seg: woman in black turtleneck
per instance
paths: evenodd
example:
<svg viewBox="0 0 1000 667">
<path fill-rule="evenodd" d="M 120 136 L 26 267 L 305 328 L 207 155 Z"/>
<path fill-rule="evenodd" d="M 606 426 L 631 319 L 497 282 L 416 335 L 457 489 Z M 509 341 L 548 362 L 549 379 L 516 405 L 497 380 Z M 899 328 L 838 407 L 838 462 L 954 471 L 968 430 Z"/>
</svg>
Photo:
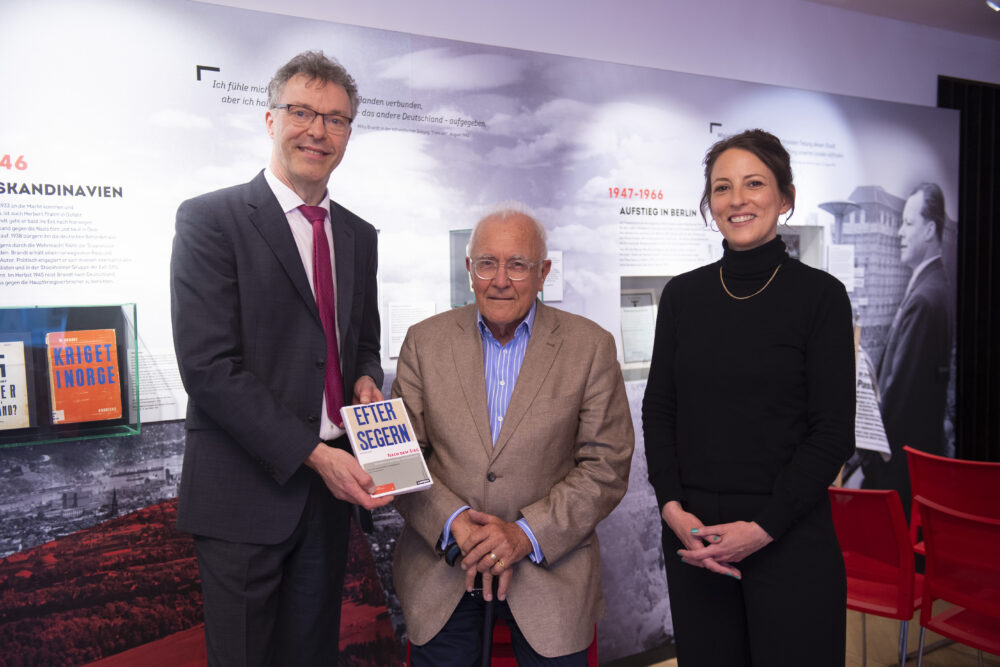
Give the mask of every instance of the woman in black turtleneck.
<svg viewBox="0 0 1000 667">
<path fill-rule="evenodd" d="M 707 208 L 725 239 L 722 260 L 671 279 L 660 300 L 652 362 L 641 414 L 649 472 L 664 522 L 663 543 L 679 665 L 759 666 L 844 665 L 845 654 L 846 584 L 842 558 L 832 521 L 827 489 L 854 448 L 855 378 L 851 305 L 843 285 L 830 275 L 790 258 L 777 232 L 778 217 L 795 207 L 789 155 L 776 136 L 754 129 L 717 142 L 706 155 L 702 214 Z"/>
</svg>

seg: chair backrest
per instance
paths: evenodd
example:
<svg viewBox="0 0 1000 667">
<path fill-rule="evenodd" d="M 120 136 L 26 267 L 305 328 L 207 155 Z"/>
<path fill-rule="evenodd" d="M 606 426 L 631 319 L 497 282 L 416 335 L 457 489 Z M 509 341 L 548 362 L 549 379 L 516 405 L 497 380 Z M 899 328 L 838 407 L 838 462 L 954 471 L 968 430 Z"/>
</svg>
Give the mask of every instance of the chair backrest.
<svg viewBox="0 0 1000 667">
<path fill-rule="evenodd" d="M 942 599 L 991 619 L 994 637 L 1000 636 L 1000 547 L 1000 518 L 978 516 L 952 509 L 918 495 L 917 506 L 923 517 L 927 555 L 923 604 L 921 612 L 921 622 L 932 618 L 932 606 L 935 599 Z"/>
<path fill-rule="evenodd" d="M 978 516 L 1000 518 L 1000 463 L 963 460 L 939 456 L 920 451 L 907 446 L 904 450 L 907 454 L 912 493 L 914 500 L 911 515 L 911 543 L 916 544 L 919 539 L 919 530 L 922 520 L 916 510 L 916 497 L 921 496 L 926 499 L 952 509 Z"/>
<path fill-rule="evenodd" d="M 829 487 L 835 529 L 844 557 L 848 578 L 849 607 L 907 621 L 912 617 L 914 605 L 914 561 L 912 547 L 908 537 L 906 520 L 898 493 L 894 490 L 866 490 Z M 851 597 L 859 598 L 867 596 L 860 606 L 851 604 Z M 852 586 L 863 588 L 861 593 L 852 592 Z M 863 582 L 871 582 L 875 586 L 865 586 Z"/>
</svg>

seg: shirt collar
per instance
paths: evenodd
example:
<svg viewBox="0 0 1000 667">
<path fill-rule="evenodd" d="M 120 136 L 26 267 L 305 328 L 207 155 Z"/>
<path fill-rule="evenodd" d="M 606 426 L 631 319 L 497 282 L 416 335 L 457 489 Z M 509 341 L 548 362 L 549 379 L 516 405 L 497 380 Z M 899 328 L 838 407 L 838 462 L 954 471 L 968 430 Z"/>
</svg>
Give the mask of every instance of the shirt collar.
<svg viewBox="0 0 1000 667">
<path fill-rule="evenodd" d="M 916 276 L 922 272 L 927 266 L 935 260 L 940 258 L 942 255 L 938 254 L 928 258 L 923 262 L 917 266 L 913 273 L 914 276 Z"/>
<path fill-rule="evenodd" d="M 528 314 L 525 318 L 518 326 L 515 331 L 515 336 L 519 330 L 524 329 L 529 339 L 531 334 L 535 317 L 537 304 L 537 300 L 533 302 Z M 482 338 L 487 336 L 494 338 L 492 333 L 489 329 L 482 317 L 481 312 L 477 311 L 477 322 Z"/>
<path fill-rule="evenodd" d="M 905 292 L 905 294 L 909 294 L 919 275 L 926 269 L 929 264 L 938 259 L 942 256 L 938 254 L 927 259 L 915 268 L 907 285 Z"/>
<path fill-rule="evenodd" d="M 286 215 L 305 203 L 298 194 L 284 183 L 267 167 L 264 171 L 265 178 L 283 211 Z M 320 205 L 329 212 L 329 199 L 327 190 L 324 194 L 323 200 Z"/>
</svg>

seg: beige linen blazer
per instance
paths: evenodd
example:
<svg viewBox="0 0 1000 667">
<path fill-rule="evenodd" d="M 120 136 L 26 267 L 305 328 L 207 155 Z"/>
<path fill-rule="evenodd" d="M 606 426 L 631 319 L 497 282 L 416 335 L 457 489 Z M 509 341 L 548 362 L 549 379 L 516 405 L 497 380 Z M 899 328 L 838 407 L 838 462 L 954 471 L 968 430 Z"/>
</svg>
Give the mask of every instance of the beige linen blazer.
<svg viewBox="0 0 1000 667">
<path fill-rule="evenodd" d="M 404 400 L 434 482 L 431 489 L 398 497 L 395 504 L 406 522 L 394 555 L 394 583 L 402 605 L 410 641 L 420 646 L 434 637 L 446 623 L 465 591 L 463 570 L 447 565 L 437 550 L 445 522 L 463 504 L 512 522 L 524 516 L 540 544 L 545 560 L 537 565 L 526 558 L 516 564 L 507 598 L 512 614 L 533 649 L 549 658 L 586 649 L 593 639 L 594 624 L 605 613 L 596 525 L 614 509 L 626 491 L 635 436 L 613 337 L 590 320 L 539 303 L 525 358 L 495 447 L 488 422 L 482 344 L 474 305 L 439 314 L 411 327 L 402 346 L 391 394 Z"/>
</svg>

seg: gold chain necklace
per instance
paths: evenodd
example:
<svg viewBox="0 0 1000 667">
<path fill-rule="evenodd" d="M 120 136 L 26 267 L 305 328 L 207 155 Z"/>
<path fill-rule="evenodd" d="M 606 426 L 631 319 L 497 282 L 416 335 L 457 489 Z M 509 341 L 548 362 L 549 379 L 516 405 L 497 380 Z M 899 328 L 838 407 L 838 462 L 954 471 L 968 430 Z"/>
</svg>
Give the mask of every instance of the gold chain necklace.
<svg viewBox="0 0 1000 667">
<path fill-rule="evenodd" d="M 723 270 L 721 264 L 719 271 L 720 282 L 726 294 L 732 298 L 738 300 L 746 300 L 758 295 L 766 289 L 772 282 L 781 266 L 781 263 L 779 263 L 766 283 L 758 290 L 752 294 L 745 296 L 736 296 L 726 287 L 723 277 Z"/>
</svg>

